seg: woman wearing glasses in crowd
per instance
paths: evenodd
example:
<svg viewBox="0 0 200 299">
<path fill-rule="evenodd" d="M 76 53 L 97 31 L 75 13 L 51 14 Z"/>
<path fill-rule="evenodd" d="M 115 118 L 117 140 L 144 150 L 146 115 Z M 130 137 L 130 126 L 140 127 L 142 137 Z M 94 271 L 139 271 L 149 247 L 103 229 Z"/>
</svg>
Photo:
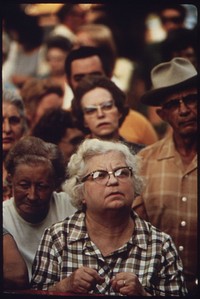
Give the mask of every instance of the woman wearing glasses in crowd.
<svg viewBox="0 0 200 299">
<path fill-rule="evenodd" d="M 77 87 L 74 92 L 74 98 L 72 102 L 72 112 L 74 116 L 77 121 L 77 126 L 86 134 L 88 138 L 96 138 L 106 140 L 118 140 L 122 141 L 128 145 L 134 153 L 136 153 L 145 146 L 144 145 L 127 141 L 119 135 L 119 130 L 120 126 L 124 120 L 128 113 L 129 109 L 126 104 L 126 96 L 123 91 L 118 88 L 115 83 L 108 78 L 102 75 L 86 75 L 81 81 Z"/>
<path fill-rule="evenodd" d="M 27 124 L 25 115 L 23 102 L 19 95 L 15 91 L 11 91 L 7 89 L 3 90 L 2 115 L 2 140 L 3 158 L 3 162 L 5 159 L 11 147 L 26 133 L 27 129 Z M 7 173 L 4 166 L 4 161 L 3 163 L 3 200 L 11 198 L 11 186 L 9 181 L 7 177 Z"/>
<path fill-rule="evenodd" d="M 70 195 L 73 205 L 79 210 L 70 217 L 46 229 L 37 252 L 33 265 L 32 288 L 61 292 L 88 293 L 110 295 L 135 295 L 139 296 L 158 295 L 171 295 L 180 296 L 186 294 L 182 272 L 182 265 L 170 236 L 157 230 L 150 224 L 139 218 L 132 208 L 132 203 L 135 195 L 141 192 L 142 181 L 138 174 L 139 162 L 137 157 L 131 153 L 128 147 L 120 142 L 114 142 L 95 139 L 86 139 L 80 146 L 76 153 L 72 156 L 68 165 L 69 178 L 66 182 L 65 189 Z"/>
</svg>

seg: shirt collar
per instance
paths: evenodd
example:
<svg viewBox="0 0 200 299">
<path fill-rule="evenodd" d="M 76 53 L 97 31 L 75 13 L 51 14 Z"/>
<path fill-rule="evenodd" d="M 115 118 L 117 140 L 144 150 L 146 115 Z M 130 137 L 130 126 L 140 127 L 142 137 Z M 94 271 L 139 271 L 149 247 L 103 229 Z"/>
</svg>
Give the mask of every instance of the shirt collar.
<svg viewBox="0 0 200 299">
<path fill-rule="evenodd" d="M 134 233 L 128 242 L 130 244 L 141 247 L 141 248 L 146 250 L 147 248 L 148 241 L 149 229 L 148 223 L 140 219 L 138 215 L 132 210 L 131 213 L 131 217 L 134 219 L 135 225 Z M 70 232 L 68 232 L 69 236 L 69 244 L 75 242 L 82 240 L 85 240 L 86 243 L 89 239 L 85 223 L 85 213 L 83 212 L 77 211 L 74 215 L 73 217 L 75 221 L 70 225 L 69 226 Z"/>
<path fill-rule="evenodd" d="M 175 150 L 176 152 L 173 139 L 172 134 L 170 134 L 160 142 L 164 143 L 163 144 L 161 148 L 160 153 L 158 155 L 157 160 L 159 160 L 171 158 L 175 156 Z"/>
<path fill-rule="evenodd" d="M 157 158 L 158 161 L 161 160 L 173 158 L 175 158 L 175 163 L 179 166 L 177 167 L 181 167 L 180 160 L 180 156 L 177 151 L 175 147 L 175 144 L 173 139 L 173 135 L 170 133 L 167 137 L 163 138 L 162 142 L 162 146 Z M 188 167 L 187 172 L 187 173 L 191 171 L 197 167 L 197 155 L 196 155 L 193 160 Z"/>
<path fill-rule="evenodd" d="M 83 239 L 88 240 L 89 238 L 87 231 L 87 229 L 85 223 L 85 213 L 81 211 L 76 211 L 78 212 L 75 212 L 71 219 L 73 221 L 70 221 L 68 234 L 69 238 L 69 244 Z"/>
</svg>

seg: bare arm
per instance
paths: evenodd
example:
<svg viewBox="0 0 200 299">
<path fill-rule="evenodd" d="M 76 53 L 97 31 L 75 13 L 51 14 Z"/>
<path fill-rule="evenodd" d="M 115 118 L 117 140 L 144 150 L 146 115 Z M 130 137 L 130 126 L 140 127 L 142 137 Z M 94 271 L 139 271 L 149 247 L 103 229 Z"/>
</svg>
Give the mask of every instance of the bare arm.
<svg viewBox="0 0 200 299">
<path fill-rule="evenodd" d="M 28 288 L 29 282 L 28 276 L 28 272 L 26 264 L 18 249 L 16 242 L 10 234 L 5 234 L 3 237 L 3 271 L 4 289 L 23 289 Z"/>
</svg>

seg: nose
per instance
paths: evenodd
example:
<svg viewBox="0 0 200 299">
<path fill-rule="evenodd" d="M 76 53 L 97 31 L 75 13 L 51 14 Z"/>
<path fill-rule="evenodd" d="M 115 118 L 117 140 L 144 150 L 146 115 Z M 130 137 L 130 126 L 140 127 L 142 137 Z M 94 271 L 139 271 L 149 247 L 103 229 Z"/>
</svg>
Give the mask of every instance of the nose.
<svg viewBox="0 0 200 299">
<path fill-rule="evenodd" d="M 182 100 L 180 100 L 179 105 L 179 111 L 180 115 L 184 115 L 189 113 L 190 109 Z"/>
<path fill-rule="evenodd" d="M 114 175 L 113 173 L 109 172 L 107 184 L 106 183 L 107 186 L 111 185 L 115 185 L 118 184 L 118 180 Z"/>
<path fill-rule="evenodd" d="M 104 116 L 104 113 L 101 107 L 99 106 L 97 106 L 97 117 L 101 118 L 102 117 Z"/>
<path fill-rule="evenodd" d="M 34 186 L 30 186 L 30 188 L 28 190 L 27 198 L 31 201 L 33 201 L 37 199 L 37 194 L 36 187 Z"/>
<path fill-rule="evenodd" d="M 8 119 L 6 117 L 3 121 L 3 132 L 7 132 L 7 133 L 11 132 L 11 127 Z"/>
</svg>

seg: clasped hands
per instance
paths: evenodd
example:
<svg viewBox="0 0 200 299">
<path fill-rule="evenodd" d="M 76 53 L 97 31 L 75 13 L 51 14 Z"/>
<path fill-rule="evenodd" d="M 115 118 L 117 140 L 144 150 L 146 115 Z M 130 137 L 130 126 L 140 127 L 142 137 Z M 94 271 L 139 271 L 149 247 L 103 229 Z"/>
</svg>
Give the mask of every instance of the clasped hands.
<svg viewBox="0 0 200 299">
<path fill-rule="evenodd" d="M 97 284 L 101 285 L 105 281 L 104 277 L 100 276 L 96 270 L 88 267 L 81 267 L 76 270 L 67 278 L 62 281 L 62 286 L 65 280 L 66 291 L 69 291 L 77 293 L 87 293 L 95 288 Z M 149 296 L 150 295 L 146 292 L 135 274 L 128 272 L 122 272 L 116 274 L 110 281 L 111 286 L 115 293 L 119 293 L 123 295 Z"/>
</svg>

